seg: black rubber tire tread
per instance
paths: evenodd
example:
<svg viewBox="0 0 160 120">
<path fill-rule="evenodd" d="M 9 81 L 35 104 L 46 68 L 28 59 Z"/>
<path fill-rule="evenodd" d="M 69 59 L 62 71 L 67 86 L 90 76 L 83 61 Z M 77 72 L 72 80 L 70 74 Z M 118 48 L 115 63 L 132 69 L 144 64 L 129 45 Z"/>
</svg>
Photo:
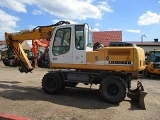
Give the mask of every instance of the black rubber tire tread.
<svg viewBox="0 0 160 120">
<path fill-rule="evenodd" d="M 9 66 L 8 63 L 8 61 L 6 60 L 2 60 L 2 61 L 5 66 Z"/>
<path fill-rule="evenodd" d="M 146 70 L 145 77 L 147 78 L 151 78 L 151 73 Z"/>
<path fill-rule="evenodd" d="M 48 94 L 53 94 L 51 95 L 55 94 L 59 94 L 63 92 L 62 91 L 64 90 L 64 85 L 63 80 L 59 72 L 52 72 L 45 74 L 42 80 L 42 87 L 44 91 Z M 55 82 L 56 86 L 55 84 L 54 88 L 49 88 L 49 85 L 48 87 L 47 83 L 49 80 L 53 80 L 53 82 Z"/>
<path fill-rule="evenodd" d="M 127 91 L 125 82 L 121 77 L 115 76 L 109 76 L 107 77 L 101 81 L 100 87 L 99 91 L 100 89 L 100 93 L 101 95 L 104 99 L 106 101 L 113 104 L 118 104 L 122 101 L 123 101 L 126 96 L 126 91 Z M 113 84 L 117 86 L 119 90 L 118 94 L 114 96 L 109 95 L 107 92 L 107 90 L 106 90 L 109 85 L 110 85 Z"/>
</svg>

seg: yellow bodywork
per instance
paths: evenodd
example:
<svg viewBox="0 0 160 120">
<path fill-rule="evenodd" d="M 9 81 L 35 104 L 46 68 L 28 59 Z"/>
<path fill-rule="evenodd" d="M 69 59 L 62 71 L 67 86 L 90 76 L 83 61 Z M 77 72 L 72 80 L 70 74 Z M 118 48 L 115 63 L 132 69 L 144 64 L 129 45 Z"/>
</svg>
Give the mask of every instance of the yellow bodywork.
<svg viewBox="0 0 160 120">
<path fill-rule="evenodd" d="M 136 47 L 106 47 L 98 49 L 98 51 L 90 51 L 86 53 L 86 64 L 63 64 L 51 63 L 51 68 L 62 68 L 82 69 L 99 70 L 111 70 L 118 71 L 133 72 L 137 71 L 137 72 L 145 69 L 145 58 L 143 49 L 135 46 Z"/>
<path fill-rule="evenodd" d="M 152 62 L 148 63 L 148 65 L 146 67 L 147 71 L 152 74 L 159 75 L 160 75 L 160 69 L 157 69 L 153 67 L 153 62 Z"/>
<path fill-rule="evenodd" d="M 148 61 L 146 67 L 146 71 L 150 73 L 151 74 L 160 75 L 160 68 L 154 68 L 153 63 L 154 65 L 154 62 Z M 149 52 L 156 52 L 160 53 L 160 50 L 154 50 L 152 51 Z M 159 57 L 160 57 L 160 56 L 159 55 Z"/>
</svg>

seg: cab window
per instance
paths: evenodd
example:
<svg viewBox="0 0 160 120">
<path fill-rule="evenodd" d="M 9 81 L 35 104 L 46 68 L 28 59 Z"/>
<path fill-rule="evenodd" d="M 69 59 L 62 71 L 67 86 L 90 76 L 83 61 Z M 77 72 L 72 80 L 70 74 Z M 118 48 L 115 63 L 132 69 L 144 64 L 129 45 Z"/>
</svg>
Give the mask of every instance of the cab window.
<svg viewBox="0 0 160 120">
<path fill-rule="evenodd" d="M 52 48 L 53 55 L 57 56 L 60 55 L 64 54 L 68 52 L 69 52 L 70 48 L 70 44 L 71 34 L 71 28 L 60 28 L 62 29 L 58 29 L 56 32 L 53 43 L 53 50 Z"/>
<path fill-rule="evenodd" d="M 78 50 L 84 50 L 85 43 L 84 36 L 84 26 L 82 25 L 78 25 L 76 26 L 75 27 L 75 48 Z"/>
</svg>

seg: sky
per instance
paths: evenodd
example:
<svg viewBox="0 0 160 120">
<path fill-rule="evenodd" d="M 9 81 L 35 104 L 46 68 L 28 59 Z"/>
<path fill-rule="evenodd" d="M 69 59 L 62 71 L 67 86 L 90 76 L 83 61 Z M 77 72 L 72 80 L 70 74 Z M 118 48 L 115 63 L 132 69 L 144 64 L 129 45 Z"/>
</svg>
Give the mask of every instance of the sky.
<svg viewBox="0 0 160 120">
<path fill-rule="evenodd" d="M 93 31 L 122 31 L 122 41 L 141 41 L 142 38 L 144 42 L 145 41 L 153 41 L 153 39 L 158 38 L 160 42 L 160 0 L 52 0 L 54 1 L 48 0 L 0 0 L 0 40 L 4 40 L 4 32 L 17 32 L 22 30 L 31 29 L 37 26 L 50 25 L 62 20 L 69 21 L 72 23 L 87 23 Z"/>
</svg>

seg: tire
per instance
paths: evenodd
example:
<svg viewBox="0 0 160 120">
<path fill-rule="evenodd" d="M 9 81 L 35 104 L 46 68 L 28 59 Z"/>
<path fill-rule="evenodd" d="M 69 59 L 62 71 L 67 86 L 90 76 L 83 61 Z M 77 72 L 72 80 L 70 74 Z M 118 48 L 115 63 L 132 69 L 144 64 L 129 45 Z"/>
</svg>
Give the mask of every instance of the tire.
<svg viewBox="0 0 160 120">
<path fill-rule="evenodd" d="M 77 87 L 75 86 L 79 83 L 75 82 L 65 82 L 65 87 Z"/>
<path fill-rule="evenodd" d="M 151 78 L 151 73 L 146 70 L 145 75 L 146 78 Z"/>
<path fill-rule="evenodd" d="M 45 63 L 42 59 L 41 64 L 41 68 L 44 68 L 45 67 Z"/>
<path fill-rule="evenodd" d="M 118 104 L 122 101 L 123 101 L 126 95 L 126 86 L 124 80 L 122 78 L 114 76 L 109 76 L 107 77 L 101 81 L 100 87 L 99 91 L 100 89 L 100 93 L 101 95 L 104 99 L 106 101 L 113 104 Z"/>
<path fill-rule="evenodd" d="M 49 61 L 44 61 L 44 68 L 50 68 L 50 66 Z"/>
<path fill-rule="evenodd" d="M 6 66 L 8 66 L 8 61 L 4 59 L 3 61 L 2 59 L 3 64 Z"/>
<path fill-rule="evenodd" d="M 48 73 L 45 75 L 44 76 L 42 80 L 42 87 L 44 91 L 48 94 L 59 94 L 63 91 L 64 87 L 63 80 L 60 75 L 59 72 L 51 72 L 53 73 Z"/>
<path fill-rule="evenodd" d="M 42 68 L 41 67 L 41 63 L 42 62 L 38 61 L 37 62 L 38 67 Z"/>
<path fill-rule="evenodd" d="M 94 43 L 93 47 L 93 51 L 96 51 L 98 48 L 103 47 L 105 47 L 99 42 L 95 42 L 97 43 Z"/>
<path fill-rule="evenodd" d="M 39 60 L 37 61 L 38 67 L 43 68 L 44 68 L 44 64 L 43 61 Z"/>
</svg>

